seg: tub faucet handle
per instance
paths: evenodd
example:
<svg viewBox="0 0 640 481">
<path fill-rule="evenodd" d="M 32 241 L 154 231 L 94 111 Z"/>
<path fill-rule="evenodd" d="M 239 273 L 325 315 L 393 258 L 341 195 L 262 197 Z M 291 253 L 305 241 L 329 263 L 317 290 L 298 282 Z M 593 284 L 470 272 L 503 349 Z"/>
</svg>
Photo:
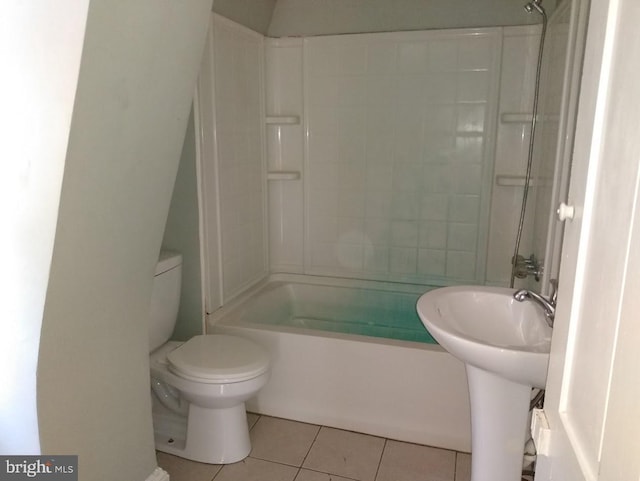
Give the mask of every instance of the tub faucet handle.
<svg viewBox="0 0 640 481">
<path fill-rule="evenodd" d="M 550 301 L 553 306 L 556 307 L 557 303 L 558 289 L 558 279 L 552 279 L 548 282 L 550 282 L 551 290 L 550 297 Z"/>
</svg>

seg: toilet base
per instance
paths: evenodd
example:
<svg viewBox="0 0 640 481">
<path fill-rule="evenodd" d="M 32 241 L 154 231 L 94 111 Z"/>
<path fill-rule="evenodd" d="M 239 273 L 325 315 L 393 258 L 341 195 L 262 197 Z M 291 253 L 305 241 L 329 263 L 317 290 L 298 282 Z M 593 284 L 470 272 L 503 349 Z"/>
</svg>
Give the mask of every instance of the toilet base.
<svg viewBox="0 0 640 481">
<path fill-rule="evenodd" d="M 188 418 L 166 411 L 154 412 L 155 443 L 157 450 L 195 461 L 212 464 L 228 464 L 237 462 L 247 457 L 251 449 L 247 419 L 244 402 L 232 407 L 218 409 L 204 408 L 191 404 L 189 408 Z"/>
</svg>

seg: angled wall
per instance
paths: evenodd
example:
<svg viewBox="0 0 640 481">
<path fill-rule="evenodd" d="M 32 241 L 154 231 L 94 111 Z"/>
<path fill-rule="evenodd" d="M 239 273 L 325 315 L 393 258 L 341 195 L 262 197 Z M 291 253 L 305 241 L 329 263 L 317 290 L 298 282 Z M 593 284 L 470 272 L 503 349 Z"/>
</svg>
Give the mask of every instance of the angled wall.
<svg viewBox="0 0 640 481">
<path fill-rule="evenodd" d="M 66 161 L 52 264 L 43 321 L 38 369 L 38 409 L 41 447 L 44 453 L 78 454 L 82 480 L 145 480 L 156 466 L 148 381 L 148 311 L 154 271 L 170 201 L 207 26 L 211 0 L 161 2 L 153 0 L 93 0 L 90 5 Z"/>
<path fill-rule="evenodd" d="M 0 7 L 0 54 L 4 75 L 0 76 L 0 177 L 2 184 L 0 191 L 0 215 L 3 233 L 0 237 L 0 249 L 6 254 L 0 281 L 0 347 L 6 364 L 0 375 L 3 392 L 0 407 L 0 454 L 38 454 L 40 450 L 36 397 L 36 374 L 41 326 L 55 235 L 58 208 L 88 8 L 89 0 L 52 0 L 37 2 L 4 2 Z"/>
</svg>

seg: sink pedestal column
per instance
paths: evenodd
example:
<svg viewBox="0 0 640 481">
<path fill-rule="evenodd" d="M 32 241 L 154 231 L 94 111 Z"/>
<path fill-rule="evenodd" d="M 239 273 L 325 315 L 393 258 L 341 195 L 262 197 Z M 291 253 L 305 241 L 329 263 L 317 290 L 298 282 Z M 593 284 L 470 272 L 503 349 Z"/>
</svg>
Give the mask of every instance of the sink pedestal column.
<svg viewBox="0 0 640 481">
<path fill-rule="evenodd" d="M 471 404 L 472 442 L 472 458 L 471 481 L 520 481 L 521 477 L 531 391 L 531 387 L 510 381 L 473 366 L 466 364 Z"/>
</svg>

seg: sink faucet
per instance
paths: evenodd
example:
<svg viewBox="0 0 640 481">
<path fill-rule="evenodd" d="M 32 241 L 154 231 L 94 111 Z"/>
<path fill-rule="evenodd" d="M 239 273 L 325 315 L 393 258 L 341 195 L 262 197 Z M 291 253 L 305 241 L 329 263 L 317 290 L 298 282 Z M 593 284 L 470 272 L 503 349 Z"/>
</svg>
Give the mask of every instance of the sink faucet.
<svg viewBox="0 0 640 481">
<path fill-rule="evenodd" d="M 533 301 L 540 305 L 544 311 L 545 319 L 549 327 L 553 327 L 557 297 L 557 280 L 554 279 L 550 281 L 552 286 L 552 293 L 550 299 L 547 299 L 540 295 L 532 291 L 526 289 L 522 289 L 515 292 L 513 296 L 516 301 L 523 302 L 528 299 Z"/>
</svg>

